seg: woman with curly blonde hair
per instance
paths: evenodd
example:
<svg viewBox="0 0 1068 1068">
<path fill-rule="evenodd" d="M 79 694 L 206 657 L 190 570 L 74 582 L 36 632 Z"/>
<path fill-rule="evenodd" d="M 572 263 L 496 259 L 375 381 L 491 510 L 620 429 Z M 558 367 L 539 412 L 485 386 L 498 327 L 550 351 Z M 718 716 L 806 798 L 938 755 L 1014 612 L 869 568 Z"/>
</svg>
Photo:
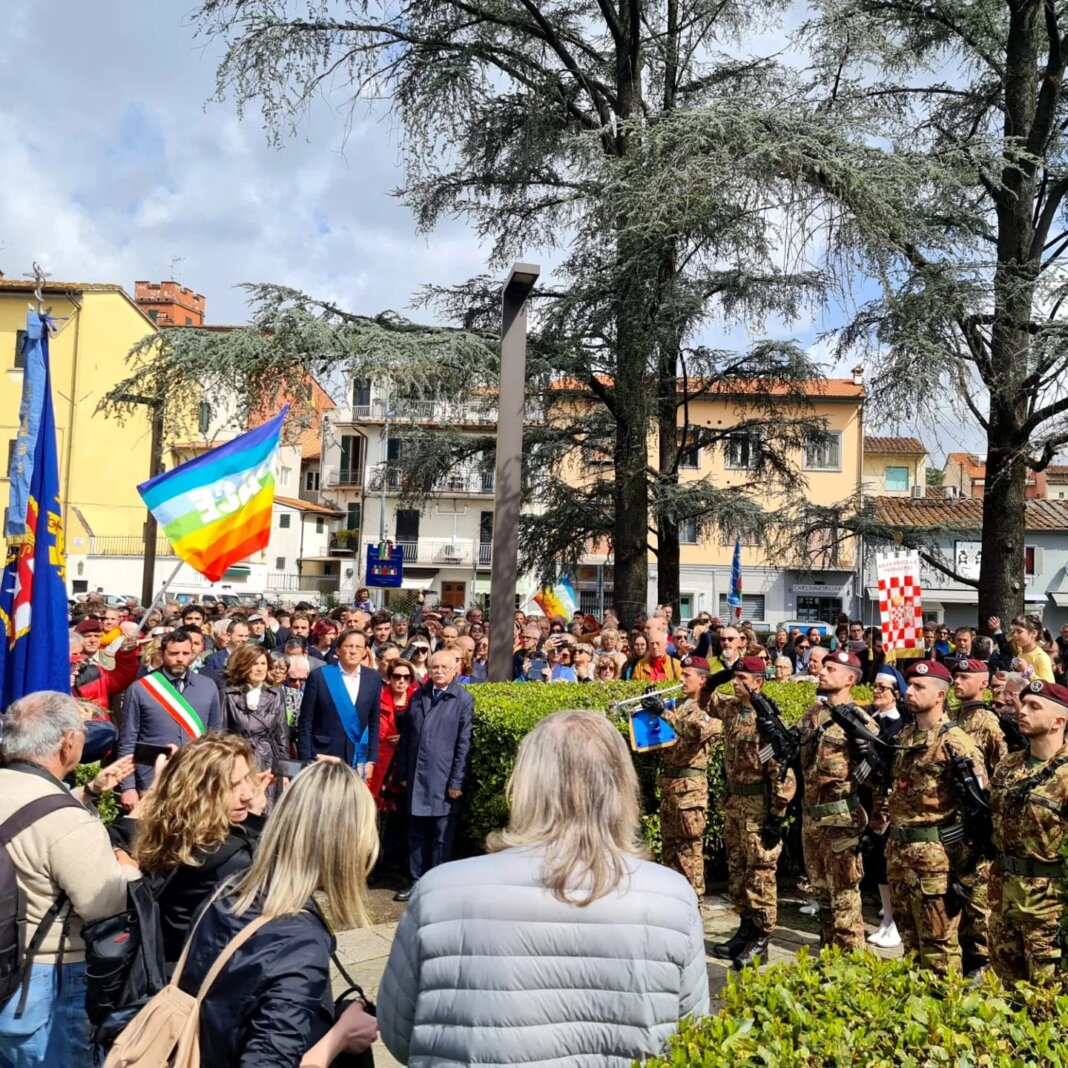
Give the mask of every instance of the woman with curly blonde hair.
<svg viewBox="0 0 1068 1068">
<path fill-rule="evenodd" d="M 138 816 L 132 853 L 146 878 L 152 881 L 159 904 L 166 962 L 172 967 L 178 959 L 192 919 L 198 908 L 226 878 L 250 868 L 264 820 L 265 790 L 273 777 L 256 773 L 250 743 L 234 735 L 208 734 L 180 747 L 166 763 L 143 800 Z"/>
</svg>

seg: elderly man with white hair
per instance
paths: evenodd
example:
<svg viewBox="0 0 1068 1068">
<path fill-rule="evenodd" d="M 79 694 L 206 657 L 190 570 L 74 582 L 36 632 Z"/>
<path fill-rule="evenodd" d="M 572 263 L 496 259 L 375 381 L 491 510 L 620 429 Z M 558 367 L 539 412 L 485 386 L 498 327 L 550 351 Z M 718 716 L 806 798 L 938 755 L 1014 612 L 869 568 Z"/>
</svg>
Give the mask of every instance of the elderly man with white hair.
<svg viewBox="0 0 1068 1068">
<path fill-rule="evenodd" d="M 86 728 L 78 704 L 70 695 L 45 690 L 14 701 L 3 718 L 3 766 L 0 770 L 0 840 L 6 848 L 24 904 L 23 920 L 29 938 L 21 980 L 0 1011 L 0 1064 L 87 1067 L 93 1063 L 85 1007 L 85 965 L 82 924 L 116 914 L 127 908 L 127 883 L 139 877 L 139 871 L 127 854 L 112 849 L 105 827 L 88 806 L 103 791 L 113 789 L 134 767 L 130 756 L 103 770 L 87 787 L 70 792 L 62 782 L 81 761 Z"/>
</svg>

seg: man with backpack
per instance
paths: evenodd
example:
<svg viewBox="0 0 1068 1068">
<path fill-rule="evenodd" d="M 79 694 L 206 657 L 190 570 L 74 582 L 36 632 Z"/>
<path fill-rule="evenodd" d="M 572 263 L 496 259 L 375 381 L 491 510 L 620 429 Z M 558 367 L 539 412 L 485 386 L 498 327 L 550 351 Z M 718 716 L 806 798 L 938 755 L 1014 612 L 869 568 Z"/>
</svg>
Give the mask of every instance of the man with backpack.
<svg viewBox="0 0 1068 1068">
<path fill-rule="evenodd" d="M 112 850 L 104 825 L 88 806 L 104 790 L 113 788 L 132 770 L 129 758 L 107 768 L 88 786 L 69 793 L 62 780 L 82 761 L 85 725 L 77 702 L 69 695 L 44 690 L 13 702 L 3 719 L 3 766 L 0 776 L 0 1065 L 78 1068 L 92 1064 L 85 1007 L 86 987 L 82 923 L 119 913 L 127 904 L 127 884 L 140 874 L 127 854 Z"/>
</svg>

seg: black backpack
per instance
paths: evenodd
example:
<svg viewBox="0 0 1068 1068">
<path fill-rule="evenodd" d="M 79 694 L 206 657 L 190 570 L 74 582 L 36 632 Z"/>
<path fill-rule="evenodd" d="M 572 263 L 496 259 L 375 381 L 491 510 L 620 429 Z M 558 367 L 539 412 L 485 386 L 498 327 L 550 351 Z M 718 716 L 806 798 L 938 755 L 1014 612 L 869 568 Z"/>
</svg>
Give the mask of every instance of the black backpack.
<svg viewBox="0 0 1068 1068">
<path fill-rule="evenodd" d="M 6 848 L 15 837 L 47 814 L 67 806 L 82 810 L 83 806 L 68 793 L 64 791 L 47 795 L 29 802 L 10 816 L 0 827 L 0 1007 L 4 1006 L 21 986 L 22 992 L 15 1016 L 19 1019 L 25 1010 L 29 989 L 30 965 L 48 931 L 68 901 L 67 895 L 62 891 L 39 923 L 31 941 L 27 944 L 26 897 L 17 880 L 17 870 Z"/>
<path fill-rule="evenodd" d="M 86 977 L 86 1011 L 92 1030 L 93 1042 L 107 1048 L 143 1005 L 164 987 L 167 981 L 158 900 L 168 880 L 154 890 L 145 879 L 129 882 L 127 908 L 124 912 L 83 925 L 82 936 L 85 947 Z"/>
</svg>

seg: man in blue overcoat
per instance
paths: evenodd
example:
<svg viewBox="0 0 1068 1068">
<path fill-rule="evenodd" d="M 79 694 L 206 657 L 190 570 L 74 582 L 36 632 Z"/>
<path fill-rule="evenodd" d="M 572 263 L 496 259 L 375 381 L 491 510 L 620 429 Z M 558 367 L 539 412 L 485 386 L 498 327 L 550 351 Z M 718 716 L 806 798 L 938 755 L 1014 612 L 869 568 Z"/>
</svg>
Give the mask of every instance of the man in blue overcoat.
<svg viewBox="0 0 1068 1068">
<path fill-rule="evenodd" d="M 459 663 L 456 653 L 448 649 L 435 652 L 430 661 L 428 680 L 412 699 L 407 716 L 400 717 L 401 734 L 396 757 L 398 776 L 406 787 L 409 810 L 409 864 L 413 884 L 427 871 L 451 858 L 470 758 L 474 702 L 472 695 L 457 682 Z M 395 900 L 407 901 L 411 893 L 410 888 L 395 895 Z"/>
</svg>

